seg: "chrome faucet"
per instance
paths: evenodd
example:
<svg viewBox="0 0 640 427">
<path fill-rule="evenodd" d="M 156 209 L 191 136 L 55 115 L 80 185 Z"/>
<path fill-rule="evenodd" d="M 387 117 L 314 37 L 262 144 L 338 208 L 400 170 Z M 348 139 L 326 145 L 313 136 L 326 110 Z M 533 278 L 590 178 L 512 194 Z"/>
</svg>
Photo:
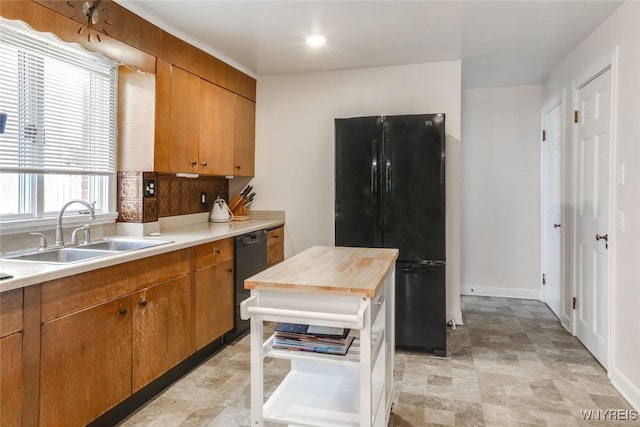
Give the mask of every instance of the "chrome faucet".
<svg viewBox="0 0 640 427">
<path fill-rule="evenodd" d="M 65 211 L 68 206 L 74 203 L 79 203 L 84 205 L 88 208 L 91 220 L 95 219 L 95 213 L 94 206 L 95 202 L 91 204 L 84 200 L 79 199 L 75 199 L 66 203 L 61 209 L 58 215 L 56 230 L 55 245 L 60 247 L 64 247 L 64 243 L 62 222 L 62 218 Z"/>
<path fill-rule="evenodd" d="M 80 227 L 73 230 L 71 238 L 71 245 L 77 245 L 79 244 L 77 236 L 77 232 L 82 231 L 84 234 L 84 239 L 83 243 L 86 244 L 90 243 L 91 237 L 89 224 L 86 224 L 82 227 Z"/>
</svg>

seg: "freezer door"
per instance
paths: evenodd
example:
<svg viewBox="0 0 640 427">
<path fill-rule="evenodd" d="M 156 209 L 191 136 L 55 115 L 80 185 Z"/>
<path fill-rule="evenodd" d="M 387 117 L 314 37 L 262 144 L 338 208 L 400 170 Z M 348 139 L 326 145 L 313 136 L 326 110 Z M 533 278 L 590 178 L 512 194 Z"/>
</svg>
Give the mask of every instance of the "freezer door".
<svg viewBox="0 0 640 427">
<path fill-rule="evenodd" d="M 431 114 L 424 115 L 386 116 L 383 123 L 384 132 L 382 165 L 383 197 L 382 204 L 383 246 L 400 249 L 399 260 L 409 261 L 422 260 L 445 260 L 445 188 L 444 171 L 445 149 L 444 114 Z"/>
<path fill-rule="evenodd" d="M 360 117 L 362 118 L 335 119 L 335 242 L 336 246 L 381 247 L 378 187 L 379 185 L 379 152 L 381 144 L 381 133 L 382 129 L 380 117 Z"/>
<path fill-rule="evenodd" d="M 398 263 L 396 267 L 396 348 L 427 352 L 440 356 L 446 356 L 446 301 L 445 272 L 446 266 L 442 264 L 427 266 L 405 265 Z"/>
</svg>

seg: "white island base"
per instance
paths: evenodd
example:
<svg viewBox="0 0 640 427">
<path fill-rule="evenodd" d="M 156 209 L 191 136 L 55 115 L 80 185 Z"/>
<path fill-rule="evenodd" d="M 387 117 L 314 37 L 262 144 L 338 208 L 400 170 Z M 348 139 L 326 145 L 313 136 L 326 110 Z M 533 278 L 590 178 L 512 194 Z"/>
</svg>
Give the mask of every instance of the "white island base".
<svg viewBox="0 0 640 427">
<path fill-rule="evenodd" d="M 394 317 L 394 280 L 397 249 L 313 247 L 245 281 L 245 287 L 251 290 L 251 296 L 241 304 L 242 317 L 251 319 L 251 425 L 258 427 L 268 421 L 297 426 L 386 426 L 390 415 L 393 391 Z M 357 335 L 345 356 L 272 348 L 273 336 L 263 341 L 264 321 L 297 323 L 348 328 Z M 265 403 L 264 399 L 264 357 L 290 360 L 290 371 Z"/>
</svg>

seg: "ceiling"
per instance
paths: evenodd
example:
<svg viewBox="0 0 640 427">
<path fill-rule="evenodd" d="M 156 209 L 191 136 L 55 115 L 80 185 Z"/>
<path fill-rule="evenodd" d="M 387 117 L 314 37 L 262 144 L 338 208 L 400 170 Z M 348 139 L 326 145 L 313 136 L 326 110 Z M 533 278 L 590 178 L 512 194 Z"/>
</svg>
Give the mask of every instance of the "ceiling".
<svg viewBox="0 0 640 427">
<path fill-rule="evenodd" d="M 619 6 L 621 1 L 389 1 L 270 1 L 218 0 L 200 1 L 156 0 L 114 0 L 119 4 L 168 32 L 215 56 L 254 77 L 281 74 L 326 71 L 458 60 L 462 60 L 463 88 L 540 84 L 559 63 L 568 54 Z M 327 42 L 323 47 L 312 49 L 305 44 L 305 36 L 318 31 L 326 36 Z"/>
</svg>

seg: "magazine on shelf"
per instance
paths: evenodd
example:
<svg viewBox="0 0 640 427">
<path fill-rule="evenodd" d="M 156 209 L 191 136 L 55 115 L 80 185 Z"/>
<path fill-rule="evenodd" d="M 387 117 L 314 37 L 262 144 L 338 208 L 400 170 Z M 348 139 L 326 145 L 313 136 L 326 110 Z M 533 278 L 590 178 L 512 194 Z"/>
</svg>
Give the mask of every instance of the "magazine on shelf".
<svg viewBox="0 0 640 427">
<path fill-rule="evenodd" d="M 346 354 L 355 337 L 350 334 L 350 329 L 346 328 L 337 328 L 300 324 L 280 323 L 275 327 L 273 348 L 292 350 L 342 355 Z"/>
</svg>

